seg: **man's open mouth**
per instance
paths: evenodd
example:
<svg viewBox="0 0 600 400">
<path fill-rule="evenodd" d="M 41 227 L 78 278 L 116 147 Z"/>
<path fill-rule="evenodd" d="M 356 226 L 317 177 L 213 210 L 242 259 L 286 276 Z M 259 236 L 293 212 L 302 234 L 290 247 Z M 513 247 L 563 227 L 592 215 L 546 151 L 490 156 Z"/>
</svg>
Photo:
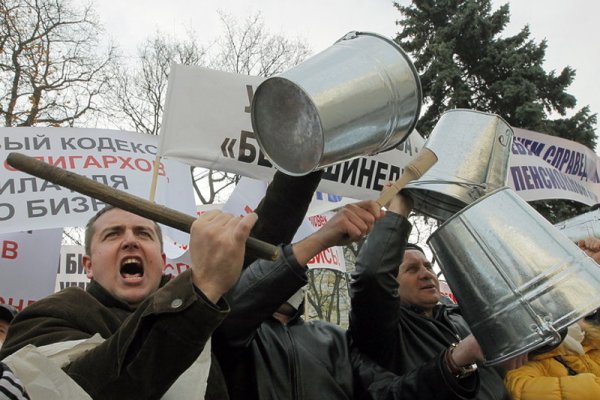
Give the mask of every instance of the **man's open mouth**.
<svg viewBox="0 0 600 400">
<path fill-rule="evenodd" d="M 133 258 L 126 258 L 122 263 L 120 269 L 120 273 L 123 278 L 128 279 L 135 278 L 139 278 L 143 277 L 144 273 L 144 269 L 142 264 L 139 259 Z"/>
</svg>

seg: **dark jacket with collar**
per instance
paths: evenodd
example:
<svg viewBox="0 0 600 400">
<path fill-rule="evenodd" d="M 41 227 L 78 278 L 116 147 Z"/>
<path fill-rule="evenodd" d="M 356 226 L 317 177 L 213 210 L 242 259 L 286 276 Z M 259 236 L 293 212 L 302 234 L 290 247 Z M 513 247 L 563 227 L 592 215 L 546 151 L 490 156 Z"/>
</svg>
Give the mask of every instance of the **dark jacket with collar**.
<svg viewBox="0 0 600 400">
<path fill-rule="evenodd" d="M 352 399 L 353 383 L 349 354 L 343 330 L 335 325 L 319 321 L 304 323 L 298 312 L 286 326 L 271 316 L 292 294 L 307 283 L 306 267 L 302 267 L 292 258 L 293 262 L 289 262 L 289 245 L 280 259 L 273 263 L 259 261 L 252 264 L 243 272 L 239 282 L 226 297 L 231 306 L 231 313 L 214 335 L 214 350 L 222 367 L 232 399 L 315 399 L 319 398 Z"/>
<path fill-rule="evenodd" d="M 0 354 L 0 360 L 28 344 L 40 346 L 64 341 L 86 339 L 98 333 L 106 340 L 95 348 L 85 353 L 64 368 L 68 375 L 73 379 L 94 399 L 159 399 L 173 383 L 199 356 L 211 334 L 228 313 L 228 306 L 222 299 L 217 308 L 192 285 L 191 272 L 187 271 L 168 283 L 168 277 L 163 277 L 161 288 L 133 311 L 125 304 L 111 296 L 102 286 L 92 281 L 86 291 L 72 287 L 40 300 L 22 310 L 13 321 L 8 336 Z M 206 399 L 227 399 L 226 389 L 220 369 L 213 356 Z"/>
<path fill-rule="evenodd" d="M 350 330 L 354 341 L 359 349 L 384 367 L 401 376 L 415 370 L 425 363 L 440 358 L 449 345 L 469 335 L 470 331 L 457 306 L 437 305 L 433 312 L 433 318 L 425 317 L 418 309 L 402 306 L 399 298 L 400 294 L 396 279 L 403 256 L 411 226 L 407 219 L 392 212 L 387 212 L 385 216 L 377 222 L 360 252 L 356 265 L 356 270 L 352 277 L 351 290 L 352 310 L 350 316 Z M 468 398 L 474 396 L 473 382 L 463 382 L 471 379 L 479 380 L 479 388 L 476 392 L 476 399 L 509 399 L 500 374 L 494 368 L 481 366 L 477 373 L 468 378 L 458 380 L 451 375 L 444 364 L 440 362 L 438 374 L 444 377 L 445 385 L 434 387 L 424 380 L 421 385 L 421 391 L 430 391 L 432 398 Z"/>
</svg>

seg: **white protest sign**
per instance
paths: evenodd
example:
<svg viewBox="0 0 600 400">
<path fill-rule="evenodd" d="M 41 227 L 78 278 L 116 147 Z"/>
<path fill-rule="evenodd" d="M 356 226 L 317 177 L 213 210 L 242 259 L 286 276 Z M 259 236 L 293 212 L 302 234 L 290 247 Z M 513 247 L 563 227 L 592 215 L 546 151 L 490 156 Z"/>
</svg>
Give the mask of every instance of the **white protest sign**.
<svg viewBox="0 0 600 400">
<path fill-rule="evenodd" d="M 191 259 L 190 252 L 186 251 L 179 257 L 173 259 L 167 258 L 165 267 L 163 272 L 168 275 L 176 276 L 185 271 L 191 268 Z"/>
<path fill-rule="evenodd" d="M 16 151 L 41 160 L 58 167 L 83 175 L 112 187 L 148 199 L 158 141 L 156 136 L 127 132 L 95 129 L 30 127 L 26 128 L 0 128 L 0 135 L 0 195 L 0 233 L 71 226 L 82 226 L 104 205 L 96 200 L 14 169 L 4 161 L 10 152 Z M 188 165 L 165 159 L 160 165 L 155 202 L 191 215 L 195 213 L 194 197 Z M 167 228 L 168 235 L 181 242 L 186 242 L 186 234 Z"/>
<path fill-rule="evenodd" d="M 54 276 L 55 280 L 55 284 L 54 291 L 57 292 L 71 286 L 77 286 L 83 289 L 86 289 L 89 283 L 83 263 L 82 259 L 85 253 L 83 246 L 75 245 L 64 245 L 60 247 L 60 261 L 57 274 Z"/>
<path fill-rule="evenodd" d="M 580 240 L 584 240 L 590 237 L 600 238 L 600 209 L 593 209 L 593 210 L 576 216 L 562 221 L 558 223 L 554 224 L 554 226 L 573 242 L 577 242 Z"/>
<path fill-rule="evenodd" d="M 518 195 L 527 201 L 547 199 L 569 199 L 588 205 L 595 205 L 600 197 L 600 185 L 598 181 L 598 157 L 588 148 L 578 143 L 564 139 L 531 131 L 515 128 L 515 138 L 513 142 L 508 175 L 508 185 L 515 190 Z"/>
<path fill-rule="evenodd" d="M 310 268 L 320 268 L 336 270 L 342 272 L 346 272 L 346 267 L 343 249 L 343 246 L 333 246 L 321 252 L 311 259 L 306 265 Z M 314 215 L 308 218 L 314 231 L 318 230 L 321 227 L 326 224 L 329 219 L 333 217 L 334 213 L 332 211 L 327 213 L 318 215 Z"/>
<path fill-rule="evenodd" d="M 579 180 L 588 181 L 595 183 L 599 183 L 598 170 L 600 160 L 596 154 L 589 148 L 579 143 L 562 138 L 533 131 L 519 128 L 513 128 L 515 135 L 515 139 L 534 155 L 542 159 L 555 168 L 560 171 Z M 523 154 L 522 149 L 519 149 L 519 154 Z"/>
<path fill-rule="evenodd" d="M 443 280 L 439 280 L 440 290 L 440 294 L 449 298 L 452 302 L 456 304 L 457 300 L 449 286 L 447 282 Z"/>
<path fill-rule="evenodd" d="M 29 232 L 22 232 L 0 235 L 0 303 L 11 304 L 19 310 L 39 299 L 53 293 L 54 286 L 59 260 L 59 253 L 62 236 L 62 229 L 47 229 Z"/>
<path fill-rule="evenodd" d="M 229 199 L 223 207 L 223 211 L 236 215 L 244 215 L 254 210 L 264 196 L 268 185 L 264 182 L 248 178 L 242 178 L 231 195 Z M 322 252 L 317 255 L 307 263 L 309 268 L 325 268 L 345 271 L 345 260 L 343 254 L 343 248 L 339 246 L 335 246 Z M 307 236 L 313 233 L 326 223 L 333 213 L 327 213 L 310 216 L 303 221 L 292 241 L 293 243 L 301 240 Z"/>
<path fill-rule="evenodd" d="M 275 169 L 258 146 L 250 118 L 250 106 L 254 90 L 265 78 L 222 72 L 200 67 L 174 65 L 171 70 L 168 92 L 160 137 L 159 154 L 192 165 L 237 173 L 243 176 L 270 182 Z M 319 188 L 323 192 L 358 199 L 376 198 L 386 182 L 398 179 L 404 166 L 415 157 L 425 141 L 415 130 L 405 142 L 396 148 L 371 157 L 361 157 L 327 168 Z"/>
</svg>

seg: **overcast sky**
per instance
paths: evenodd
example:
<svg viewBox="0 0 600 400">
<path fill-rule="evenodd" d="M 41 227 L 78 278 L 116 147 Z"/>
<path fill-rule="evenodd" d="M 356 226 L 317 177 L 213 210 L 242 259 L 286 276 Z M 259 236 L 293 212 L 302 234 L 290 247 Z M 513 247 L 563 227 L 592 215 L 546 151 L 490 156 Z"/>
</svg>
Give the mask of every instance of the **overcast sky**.
<svg viewBox="0 0 600 400">
<path fill-rule="evenodd" d="M 152 35 L 157 28 L 166 33 L 177 35 L 184 34 L 186 25 L 193 27 L 201 40 L 217 38 L 221 30 L 217 13 L 219 9 L 241 20 L 257 11 L 261 12 L 267 29 L 273 33 L 281 33 L 291 38 L 304 38 L 315 53 L 327 48 L 347 32 L 354 30 L 368 31 L 391 37 L 401 28 L 394 24 L 400 15 L 391 1 L 382 0 L 221 0 L 113 0 L 96 0 L 95 5 L 104 26 L 122 48 L 131 51 L 148 36 Z M 568 65 L 576 69 L 577 76 L 568 91 L 578 99 L 577 109 L 589 104 L 593 113 L 600 113 L 600 80 L 597 73 L 600 62 L 599 40 L 600 36 L 600 2 L 585 0 L 510 0 L 511 22 L 506 33 L 511 35 L 519 31 L 525 24 L 529 24 L 532 36 L 538 40 L 546 38 L 548 42 L 545 69 L 558 71 Z M 494 9 L 507 1 L 492 0 Z M 408 4 L 408 0 L 400 0 L 404 4 Z M 86 0 L 72 0 L 77 2 Z"/>
</svg>

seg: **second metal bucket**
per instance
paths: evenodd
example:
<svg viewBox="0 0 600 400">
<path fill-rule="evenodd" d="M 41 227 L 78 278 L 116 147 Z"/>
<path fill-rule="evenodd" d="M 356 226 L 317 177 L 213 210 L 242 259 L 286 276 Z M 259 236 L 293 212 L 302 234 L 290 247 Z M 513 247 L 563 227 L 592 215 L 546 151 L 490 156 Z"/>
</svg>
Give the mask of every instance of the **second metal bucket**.
<svg viewBox="0 0 600 400">
<path fill-rule="evenodd" d="M 512 190 L 505 187 L 484 196 L 449 219 L 429 238 L 428 242 L 461 308 L 464 317 L 478 341 L 489 364 L 496 364 L 546 344 L 561 342 L 558 331 L 580 319 L 600 306 L 600 267 L 573 243 L 556 229 Z"/>
<path fill-rule="evenodd" d="M 512 129 L 503 119 L 496 115 L 473 110 L 456 109 L 447 112 L 442 115 L 428 139 L 427 146 L 438 155 L 438 162 L 418 180 L 408 184 L 405 189 L 414 201 L 414 208 L 425 215 L 444 221 L 469 204 L 486 194 L 505 185 L 513 133 Z"/>
<path fill-rule="evenodd" d="M 407 138 L 416 125 L 422 101 L 422 92 L 417 72 L 405 52 L 393 41 L 377 34 L 361 32 L 350 32 L 332 46 L 278 76 L 268 78 L 259 85 L 253 97 L 251 108 L 252 125 L 260 147 L 270 160 L 281 170 L 290 175 L 303 175 L 320 168 L 356 157 L 375 154 L 393 148 Z"/>
</svg>

